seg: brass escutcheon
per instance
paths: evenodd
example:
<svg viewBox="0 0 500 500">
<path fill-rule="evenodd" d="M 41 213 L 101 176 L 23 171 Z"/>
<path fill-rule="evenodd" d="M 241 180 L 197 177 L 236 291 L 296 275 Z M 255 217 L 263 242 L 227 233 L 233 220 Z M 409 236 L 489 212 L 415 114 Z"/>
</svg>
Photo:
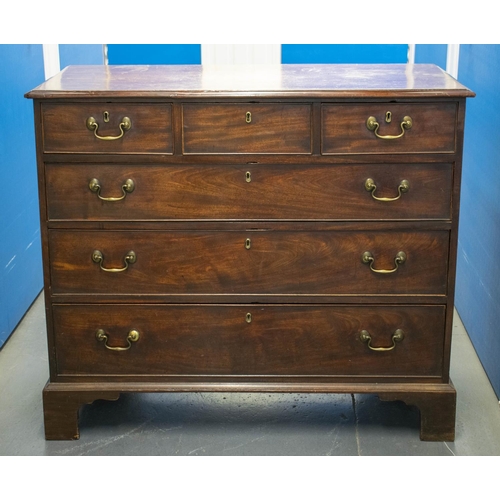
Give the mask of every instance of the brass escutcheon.
<svg viewBox="0 0 500 500">
<path fill-rule="evenodd" d="M 248 251 L 251 247 L 251 242 L 250 238 L 247 238 L 245 241 L 245 247 Z"/>
<path fill-rule="evenodd" d="M 247 171 L 245 175 L 245 179 L 247 183 L 250 183 L 251 181 L 251 172 L 249 171 Z"/>
<path fill-rule="evenodd" d="M 247 111 L 245 116 L 245 120 L 247 124 L 251 123 L 252 119 L 252 117 L 251 112 Z"/>
<path fill-rule="evenodd" d="M 251 323 L 252 319 L 252 315 L 251 313 L 247 313 L 245 319 L 247 323 Z"/>
</svg>

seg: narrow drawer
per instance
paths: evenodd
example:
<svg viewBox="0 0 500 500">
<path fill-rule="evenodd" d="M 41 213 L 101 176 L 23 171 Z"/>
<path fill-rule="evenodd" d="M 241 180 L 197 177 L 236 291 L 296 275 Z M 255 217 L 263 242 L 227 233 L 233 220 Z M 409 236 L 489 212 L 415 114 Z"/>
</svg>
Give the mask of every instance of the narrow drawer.
<svg viewBox="0 0 500 500">
<path fill-rule="evenodd" d="M 453 153 L 456 149 L 456 120 L 457 108 L 455 103 L 427 103 L 423 104 L 407 103 L 392 104 L 388 103 L 366 103 L 361 104 L 325 104 L 322 108 L 322 154 L 395 153 Z M 370 118 L 372 123 L 370 127 L 366 124 Z"/>
<path fill-rule="evenodd" d="M 347 220 L 451 219 L 452 164 L 408 164 L 376 165 L 319 165 L 305 166 L 283 165 L 253 165 L 219 166 L 143 165 L 137 166 L 90 164 L 46 164 L 46 178 L 48 216 L 50 220 L 174 220 L 181 219 L 236 220 Z"/>
<path fill-rule="evenodd" d="M 356 307 L 334 306 L 213 306 L 56 305 L 53 309 L 57 370 L 60 375 L 279 375 L 287 376 L 316 375 L 346 376 L 351 375 L 380 376 L 441 376 L 445 306 L 362 306 Z"/>
<path fill-rule="evenodd" d="M 311 231 L 307 232 L 285 231 L 78 231 L 50 230 L 49 235 L 51 279 L 52 292 L 59 294 L 73 293 L 84 294 L 275 294 L 446 294 L 449 231 L 406 232 L 402 231 Z"/>
<path fill-rule="evenodd" d="M 183 153 L 188 154 L 273 153 L 284 154 L 310 154 L 312 150 L 311 125 L 311 104 L 280 104 L 276 103 L 262 104 L 249 103 L 245 104 L 183 104 Z"/>
<path fill-rule="evenodd" d="M 42 107 L 43 149 L 45 153 L 108 153 L 147 154 L 158 153 L 173 154 L 172 127 L 172 112 L 170 104 L 105 103 L 60 104 L 43 103 Z"/>
</svg>

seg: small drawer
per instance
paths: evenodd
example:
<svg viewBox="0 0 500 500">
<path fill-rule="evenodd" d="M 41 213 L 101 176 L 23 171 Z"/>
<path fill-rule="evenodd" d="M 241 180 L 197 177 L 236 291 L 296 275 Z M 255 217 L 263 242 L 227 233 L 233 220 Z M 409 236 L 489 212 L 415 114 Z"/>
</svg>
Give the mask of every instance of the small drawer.
<svg viewBox="0 0 500 500">
<path fill-rule="evenodd" d="M 322 106 L 321 147 L 323 154 L 432 153 L 453 153 L 456 149 L 456 135 L 457 105 L 453 103 L 398 104 L 384 103 L 368 103 L 366 104 L 326 104 Z"/>
<path fill-rule="evenodd" d="M 157 295 L 200 294 L 261 294 L 265 295 L 304 294 L 339 295 L 346 294 L 446 294 L 447 280 L 449 232 L 445 230 L 437 231 L 275 231 L 79 231 L 49 230 L 51 282 L 52 292 L 56 294 L 89 294 L 108 295 L 153 294 Z"/>
<path fill-rule="evenodd" d="M 43 149 L 45 153 L 108 153 L 147 154 L 158 153 L 173 154 L 172 125 L 172 110 L 170 104 L 103 103 L 61 104 L 43 103 L 42 107 Z"/>
<path fill-rule="evenodd" d="M 221 154 L 244 153 L 293 154 L 311 154 L 312 149 L 311 118 L 311 104 L 280 104 L 276 103 L 262 104 L 249 103 L 245 104 L 229 104 L 183 104 L 183 154 Z"/>
<path fill-rule="evenodd" d="M 61 164 L 45 164 L 48 214 L 49 220 L 176 220 L 180 219 L 213 220 L 398 220 L 451 219 L 452 164 L 419 164 L 317 165 L 304 166 L 290 165 L 205 165 L 201 168 L 193 165 L 149 165 Z"/>
<path fill-rule="evenodd" d="M 53 318 L 58 375 L 187 375 L 314 376 L 371 376 L 438 377 L 442 375 L 443 339 L 446 307 L 442 306 L 266 306 L 244 305 L 240 306 L 88 305 L 53 305 Z"/>
</svg>

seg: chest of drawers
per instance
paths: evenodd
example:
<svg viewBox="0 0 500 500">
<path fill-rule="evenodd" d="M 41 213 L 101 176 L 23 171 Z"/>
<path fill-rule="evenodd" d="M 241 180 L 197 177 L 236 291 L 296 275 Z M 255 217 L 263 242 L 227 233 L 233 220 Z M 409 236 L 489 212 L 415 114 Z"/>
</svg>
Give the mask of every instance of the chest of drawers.
<svg viewBox="0 0 500 500">
<path fill-rule="evenodd" d="M 26 95 L 34 100 L 40 197 L 50 378 L 43 392 L 46 439 L 78 439 L 78 408 L 97 399 L 117 399 L 122 392 L 197 391 L 375 393 L 385 400 L 402 400 L 421 409 L 421 439 L 454 440 L 456 395 L 449 373 L 465 100 L 474 94 L 436 67 L 428 65 L 288 65 L 275 67 L 135 66 L 71 66 Z"/>
</svg>

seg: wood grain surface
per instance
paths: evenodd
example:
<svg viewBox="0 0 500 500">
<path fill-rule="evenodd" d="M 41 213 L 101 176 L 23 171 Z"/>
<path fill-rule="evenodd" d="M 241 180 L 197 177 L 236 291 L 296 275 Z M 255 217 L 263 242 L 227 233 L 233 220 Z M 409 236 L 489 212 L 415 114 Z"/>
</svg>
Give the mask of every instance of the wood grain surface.
<svg viewBox="0 0 500 500">
<path fill-rule="evenodd" d="M 124 153 L 135 154 L 150 154 L 157 153 L 172 154 L 173 150 L 172 125 L 172 110 L 170 104 L 105 103 L 59 104 L 47 103 L 42 106 L 43 128 L 43 147 L 45 153 L 81 153 L 120 154 Z M 94 117 L 98 125 L 98 136 L 120 136 L 120 130 L 119 125 L 124 117 L 130 118 L 131 126 L 120 139 L 112 140 L 101 140 L 95 137 L 94 132 L 86 127 L 86 122 L 89 117 Z M 104 111 L 109 111 L 109 122 L 104 122 Z"/>
<path fill-rule="evenodd" d="M 311 104 L 280 104 L 276 103 L 262 104 L 248 103 L 228 104 L 208 104 L 201 106 L 194 104 L 183 104 L 183 154 L 190 154 L 269 153 L 292 154 L 311 154 L 312 150 L 311 109 Z M 247 124 L 247 113 L 250 113 L 250 122 Z"/>
<path fill-rule="evenodd" d="M 399 104 L 385 103 L 322 105 L 322 154 L 348 154 L 359 153 L 363 154 L 400 153 L 411 153 L 454 152 L 456 148 L 455 127 L 456 123 L 457 107 L 456 103 L 449 103 L 426 104 L 409 103 Z M 376 137 L 374 131 L 369 130 L 366 125 L 367 119 L 371 116 L 375 117 L 380 126 L 377 133 L 382 136 L 399 136 L 402 132 L 401 123 L 406 115 L 412 119 L 412 127 L 404 130 L 404 135 L 397 139 L 383 139 Z M 385 122 L 386 112 L 391 112 L 392 116 L 390 124 Z"/>
<path fill-rule="evenodd" d="M 350 99 L 369 96 L 378 98 L 437 97 L 470 97 L 476 95 L 436 65 L 427 64 L 298 64 L 266 65 L 104 65 L 92 66 L 86 65 L 70 66 L 25 95 L 30 98 L 110 98 L 140 98 L 144 97 L 179 98 L 215 98 L 296 97 L 346 98 Z"/>
<path fill-rule="evenodd" d="M 51 285 L 53 293 L 120 294 L 227 293 L 286 294 L 446 294 L 449 231 L 408 232 L 404 231 L 385 232 L 323 231 L 296 232 L 292 231 L 66 231 L 52 230 L 49 234 L 51 266 Z M 407 261 L 393 274 L 375 274 L 360 258 L 365 251 L 371 252 L 375 259 L 374 268 L 390 270 L 395 267 L 394 259 L 400 250 L 406 253 Z M 105 268 L 124 268 L 124 256 L 131 250 L 136 253 L 137 261 L 125 271 L 117 273 L 103 271 L 90 257 L 95 249 L 103 252 Z M 251 249 L 245 249 L 246 239 L 250 239 Z"/>
<path fill-rule="evenodd" d="M 114 374 L 137 375 L 141 374 L 240 375 L 348 375 L 441 376 L 445 306 L 334 307 L 329 306 L 140 306 L 74 305 L 54 307 L 54 318 L 58 374 Z M 364 328 L 371 334 L 373 347 L 390 347 L 395 329 L 404 330 L 404 338 L 392 351 L 374 352 L 358 338 Z M 126 336 L 131 329 L 139 330 L 140 338 L 126 351 L 112 351 L 96 339 L 96 329 L 103 329 L 107 334 L 109 347 L 127 347 Z M 247 313 L 251 313 L 251 322 L 247 322 Z"/>
<path fill-rule="evenodd" d="M 401 220 L 450 219 L 451 212 L 452 165 L 439 163 L 431 164 L 412 164 L 402 162 L 393 164 L 343 165 L 204 165 L 141 165 L 78 163 L 46 164 L 46 183 L 49 220 L 181 220 L 190 219 L 201 220 Z M 127 179 L 133 179 L 135 190 L 119 202 L 103 202 L 89 188 L 89 181 L 96 177 L 102 186 L 101 197 L 119 197 L 123 195 L 121 187 Z M 392 202 L 376 201 L 365 188 L 365 181 L 371 177 L 377 186 L 375 196 L 393 198 L 398 195 L 398 187 L 403 180 L 408 180 L 410 188 L 399 200 Z"/>
</svg>

